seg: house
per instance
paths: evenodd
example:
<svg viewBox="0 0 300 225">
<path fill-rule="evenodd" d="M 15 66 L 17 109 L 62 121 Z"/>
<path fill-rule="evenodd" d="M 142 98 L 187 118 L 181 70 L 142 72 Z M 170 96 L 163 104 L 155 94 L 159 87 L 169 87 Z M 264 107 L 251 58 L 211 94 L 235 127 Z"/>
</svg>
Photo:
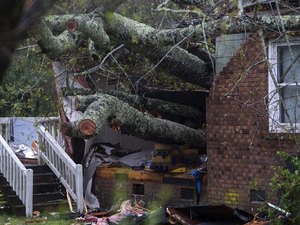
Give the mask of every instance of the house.
<svg viewBox="0 0 300 225">
<path fill-rule="evenodd" d="M 281 150 L 294 155 L 299 154 L 299 110 L 298 86 L 300 69 L 299 63 L 300 45 L 300 37 L 297 31 L 287 33 L 288 38 L 281 34 L 270 31 L 262 35 L 258 32 L 247 34 L 235 34 L 218 37 L 217 48 L 217 76 L 206 103 L 207 143 L 208 167 L 208 204 L 214 204 L 225 203 L 251 212 L 261 206 L 266 201 L 277 203 L 277 194 L 272 192 L 269 184 L 274 173 L 274 166 L 285 166 L 285 162 L 277 156 L 277 151 Z"/>
<path fill-rule="evenodd" d="M 217 39 L 217 45 L 216 76 L 214 85 L 210 88 L 206 103 L 207 153 L 208 159 L 207 176 L 207 182 L 200 198 L 200 204 L 226 204 L 249 211 L 253 211 L 265 201 L 276 203 L 277 199 L 276 193 L 272 192 L 269 185 L 273 172 L 273 166 L 284 166 L 284 162 L 275 154 L 279 149 L 295 155 L 299 152 L 297 142 L 299 130 L 297 73 L 299 69 L 299 61 L 300 45 L 299 32 L 294 31 L 287 33 L 288 38 L 270 30 L 261 34 L 262 30 L 246 34 L 232 34 L 221 36 Z M 110 207 L 120 196 L 121 191 L 124 198 L 133 198 L 147 202 L 154 199 L 163 204 L 176 204 L 193 205 L 197 199 L 195 179 L 191 176 L 175 175 L 145 171 L 138 171 L 117 167 L 103 167 L 99 166 L 90 170 L 96 172 L 93 180 L 83 181 L 84 186 L 89 186 L 104 207 Z M 89 153 L 93 144 L 108 142 L 114 144 L 118 142 L 125 148 L 137 149 L 141 147 L 156 150 L 153 143 L 114 132 L 107 126 L 102 130 L 101 134 L 89 142 L 79 138 L 65 138 L 65 143 L 75 162 L 79 163 L 85 154 Z M 75 122 L 81 115 L 76 110 L 71 96 L 64 96 L 64 112 L 61 112 L 62 122 Z M 75 198 L 79 199 L 79 210 L 82 210 L 82 192 L 75 196 L 75 192 L 82 184 L 82 180 L 77 181 L 82 165 L 73 165 L 67 157 L 62 155 L 66 162 L 71 165 L 72 176 L 76 181 L 70 180 Z M 56 65 L 61 83 L 59 89 L 68 87 L 70 76 L 63 74 Z M 251 12 L 253 1 L 248 1 L 239 6 Z M 269 4 L 274 6 L 275 2 L 270 0 L 260 1 L 267 10 Z M 53 143 L 46 130 L 42 130 L 42 134 Z M 173 198 L 165 198 L 156 190 L 160 190 Z M 54 145 L 58 153 L 61 149 Z M 68 117 L 69 121 L 64 121 L 64 117 Z M 49 149 L 54 147 L 45 144 Z M 59 161 L 57 168 L 63 162 Z"/>
<path fill-rule="evenodd" d="M 299 66 L 291 67 L 290 48 L 294 55 L 294 59 L 298 59 L 299 45 L 298 32 L 290 32 L 288 42 L 277 33 L 266 32 L 262 35 L 257 31 L 249 34 L 231 34 L 219 37 L 217 41 L 217 53 L 216 68 L 217 76 L 206 101 L 207 154 L 208 158 L 207 191 L 207 204 L 226 204 L 250 211 L 255 211 L 265 200 L 276 203 L 277 199 L 276 193 L 272 193 L 269 183 L 274 172 L 273 166 L 284 166 L 284 162 L 276 154 L 279 149 L 292 154 L 298 154 L 298 147 L 296 139 L 298 130 L 297 123 L 299 119 L 297 101 L 291 90 L 296 88 L 297 82 L 293 78 Z M 132 188 L 127 192 L 135 196 L 146 198 L 140 193 L 147 193 L 152 187 L 164 183 L 159 178 L 156 183 L 140 177 L 146 177 L 137 172 L 117 171 L 113 173 L 102 168 L 97 168 L 94 188 L 97 192 L 99 199 L 106 201 L 118 179 L 125 180 L 124 185 Z M 261 1 L 265 9 L 274 6 L 275 1 Z M 243 2 L 244 10 L 251 12 L 252 1 Z M 111 202 L 104 203 L 108 206 Z"/>
</svg>

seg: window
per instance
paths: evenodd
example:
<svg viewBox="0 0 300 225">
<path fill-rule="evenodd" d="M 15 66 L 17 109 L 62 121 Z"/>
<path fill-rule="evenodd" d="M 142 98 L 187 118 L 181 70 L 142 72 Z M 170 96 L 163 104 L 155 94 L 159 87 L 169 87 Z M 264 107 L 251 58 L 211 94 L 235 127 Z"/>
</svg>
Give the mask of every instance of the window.
<svg viewBox="0 0 300 225">
<path fill-rule="evenodd" d="M 300 132 L 300 41 L 290 40 L 288 43 L 283 41 L 276 41 L 270 42 L 269 49 L 269 60 L 270 64 L 269 75 L 269 111 L 270 115 L 269 119 L 270 129 L 271 132 Z"/>
<path fill-rule="evenodd" d="M 194 198 L 194 189 L 190 188 L 181 188 L 180 191 L 180 199 L 189 200 L 193 200 Z"/>
<path fill-rule="evenodd" d="M 133 183 L 132 190 L 132 194 L 139 195 L 144 195 L 144 184 L 139 184 Z"/>
<path fill-rule="evenodd" d="M 266 200 L 266 195 L 264 190 L 255 190 L 251 189 L 250 192 L 250 202 L 264 202 L 265 198 Z"/>
</svg>

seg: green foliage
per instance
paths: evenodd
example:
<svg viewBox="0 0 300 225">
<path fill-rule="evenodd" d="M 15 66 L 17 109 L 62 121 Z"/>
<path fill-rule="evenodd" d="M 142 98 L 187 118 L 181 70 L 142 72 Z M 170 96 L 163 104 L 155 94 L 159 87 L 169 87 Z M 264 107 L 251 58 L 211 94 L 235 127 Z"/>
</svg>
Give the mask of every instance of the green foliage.
<svg viewBox="0 0 300 225">
<path fill-rule="evenodd" d="M 48 218 L 43 222 L 39 222 L 41 223 L 35 222 L 31 222 L 30 224 L 30 221 L 34 221 L 33 219 L 29 218 L 20 217 L 16 217 L 11 215 L 3 214 L 0 215 L 0 224 L 6 225 L 4 224 L 11 225 L 17 225 L 34 224 L 38 224 L 57 225 L 68 225 L 75 224 L 75 222 L 76 221 L 69 218 L 67 218 L 66 213 L 62 214 L 58 214 L 54 216 L 53 216 L 49 214 L 44 214 L 40 217 L 41 219 Z M 76 223 L 77 224 L 83 225 L 83 223 Z"/>
<path fill-rule="evenodd" d="M 46 57 L 38 53 L 38 47 L 25 47 L 25 48 L 16 52 L 13 62 L 4 79 L 0 86 L 0 117 L 19 116 L 51 116 L 56 114 L 53 86 L 53 78 L 49 62 Z"/>
<path fill-rule="evenodd" d="M 300 178 L 299 174 L 300 168 L 300 158 L 295 156 L 291 156 L 284 152 L 278 152 L 278 155 L 287 162 L 287 168 L 276 168 L 276 172 L 273 178 L 271 183 L 272 189 L 278 193 L 280 203 L 279 207 L 291 213 L 291 215 L 288 220 L 287 224 L 292 225 L 300 225 Z M 284 221 L 278 218 L 278 211 L 271 210 L 271 214 L 274 218 L 274 224 L 286 224 Z"/>
</svg>

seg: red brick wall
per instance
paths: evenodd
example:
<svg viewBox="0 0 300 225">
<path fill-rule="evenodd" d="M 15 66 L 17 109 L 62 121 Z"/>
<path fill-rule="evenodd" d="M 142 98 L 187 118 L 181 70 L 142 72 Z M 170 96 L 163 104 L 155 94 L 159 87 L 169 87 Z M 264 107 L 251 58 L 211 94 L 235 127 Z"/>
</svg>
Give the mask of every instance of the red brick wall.
<svg viewBox="0 0 300 225">
<path fill-rule="evenodd" d="M 265 191 L 267 200 L 276 203 L 275 197 L 271 193 L 269 183 L 273 173 L 272 166 L 283 165 L 283 161 L 276 156 L 276 152 L 281 149 L 291 153 L 295 153 L 297 149 L 295 144 L 292 140 L 288 140 L 287 135 L 269 133 L 268 128 L 267 98 L 268 90 L 268 70 L 266 62 L 261 62 L 265 59 L 258 36 L 254 35 L 242 46 L 216 79 L 215 85 L 210 89 L 210 95 L 207 100 L 207 134 L 208 142 L 207 146 L 208 162 L 208 200 L 210 204 L 218 204 L 223 203 L 232 205 L 249 211 L 258 204 L 250 203 L 250 189 L 257 189 Z"/>
</svg>

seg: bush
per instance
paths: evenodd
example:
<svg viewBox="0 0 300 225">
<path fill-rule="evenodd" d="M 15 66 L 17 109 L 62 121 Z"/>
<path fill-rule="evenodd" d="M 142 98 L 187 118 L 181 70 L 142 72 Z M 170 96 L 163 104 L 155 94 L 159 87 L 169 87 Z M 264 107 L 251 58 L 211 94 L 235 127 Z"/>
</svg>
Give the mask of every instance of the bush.
<svg viewBox="0 0 300 225">
<path fill-rule="evenodd" d="M 276 168 L 275 174 L 271 182 L 271 186 L 273 190 L 277 192 L 279 199 L 279 207 L 292 214 L 288 218 L 283 220 L 281 216 L 278 215 L 279 211 L 274 209 L 270 209 L 270 214 L 274 223 L 280 225 L 280 224 L 299 225 L 300 223 L 300 178 L 299 174 L 300 168 L 300 158 L 297 156 L 292 156 L 284 152 L 278 152 L 278 155 L 286 161 L 286 165 L 285 168 Z"/>
</svg>

